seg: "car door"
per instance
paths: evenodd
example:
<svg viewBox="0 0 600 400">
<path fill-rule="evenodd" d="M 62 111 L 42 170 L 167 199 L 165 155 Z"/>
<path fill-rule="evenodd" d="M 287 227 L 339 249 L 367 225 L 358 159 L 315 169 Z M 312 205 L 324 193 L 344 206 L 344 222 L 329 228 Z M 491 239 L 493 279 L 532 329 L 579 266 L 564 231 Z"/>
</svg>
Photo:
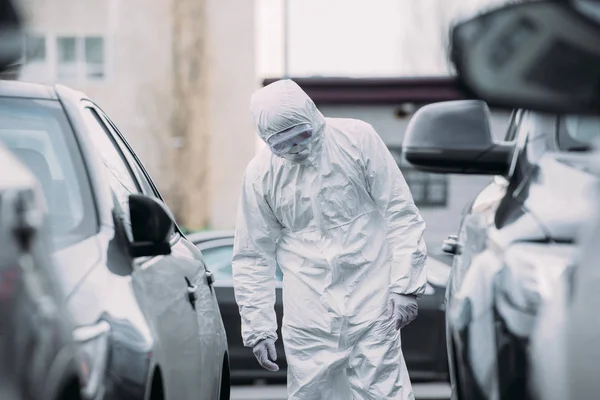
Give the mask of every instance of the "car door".
<svg viewBox="0 0 600 400">
<path fill-rule="evenodd" d="M 197 400 L 201 389 L 199 384 L 201 351 L 195 307 L 188 294 L 188 287 L 196 278 L 186 266 L 181 264 L 177 255 L 177 247 L 182 238 L 176 231 L 171 239 L 173 254 L 167 256 L 147 257 L 132 260 L 131 284 L 149 324 L 153 329 L 156 342 L 154 358 L 160 365 L 163 374 L 165 394 L 168 398 Z M 94 142 L 106 169 L 106 177 L 111 187 L 115 201 L 114 214 L 128 239 L 132 240 L 131 225 L 128 208 L 128 196 L 133 193 L 144 194 L 144 189 L 116 141 L 111 128 L 102 117 L 102 112 L 90 102 L 82 102 L 82 114 L 89 129 L 90 136 Z"/>
<path fill-rule="evenodd" d="M 193 369 L 198 372 L 193 378 L 199 387 L 194 399 L 214 399 L 218 397 L 219 387 L 223 357 L 221 339 L 222 323 L 212 286 L 212 275 L 207 271 L 200 251 L 177 231 L 173 238 L 170 258 L 184 274 L 188 299 L 195 313 L 198 326 L 198 333 L 195 346 L 199 346 L 199 356 L 189 362 L 195 365 Z M 162 201 L 159 193 L 147 172 L 116 126 L 102 110 L 98 109 L 98 113 L 108 128 L 115 142 L 119 147 L 137 180 L 141 185 L 141 189 L 145 195 L 154 197 Z"/>
<path fill-rule="evenodd" d="M 242 341 L 241 326 L 241 319 L 233 288 L 232 263 L 234 236 L 232 236 L 227 238 L 216 239 L 196 244 L 201 251 L 208 266 L 214 274 L 216 291 L 223 320 L 226 329 L 233 379 L 256 377 L 265 373 L 256 361 L 251 349 L 244 346 Z M 277 333 L 280 339 L 283 314 L 282 289 L 283 275 L 281 269 L 278 265 L 276 271 L 276 299 L 274 307 L 278 324 Z M 278 355 L 278 364 L 283 372 L 287 367 L 284 348 L 282 340 L 277 340 L 275 344 Z"/>
</svg>

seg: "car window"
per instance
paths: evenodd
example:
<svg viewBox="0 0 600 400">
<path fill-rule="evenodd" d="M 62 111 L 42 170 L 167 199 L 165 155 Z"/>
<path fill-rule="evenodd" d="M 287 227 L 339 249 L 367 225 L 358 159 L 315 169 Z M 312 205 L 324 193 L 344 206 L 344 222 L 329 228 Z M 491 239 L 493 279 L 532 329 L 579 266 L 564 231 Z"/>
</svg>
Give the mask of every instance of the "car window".
<svg viewBox="0 0 600 400">
<path fill-rule="evenodd" d="M 108 130 L 111 132 L 112 136 L 121 150 L 142 188 L 144 194 L 159 198 L 153 187 L 136 158 L 131 152 L 128 145 L 123 140 L 115 125 L 104 112 L 100 111 L 100 116 Z"/>
<path fill-rule="evenodd" d="M 513 111 L 509 123 L 507 132 L 504 139 L 506 141 L 513 141 L 516 136 L 522 119 L 523 113 L 523 109 L 518 109 Z"/>
<path fill-rule="evenodd" d="M 573 116 L 565 116 L 559 119 L 557 131 L 557 145 L 559 150 L 569 152 L 589 150 L 594 141 L 600 140 L 600 117 L 596 116 Z"/>
<path fill-rule="evenodd" d="M 507 175 L 510 178 L 514 176 L 517 171 L 517 167 L 519 164 L 519 160 L 523 155 L 524 149 L 525 151 L 531 125 L 530 122 L 530 112 L 523 112 L 518 117 L 518 123 L 514 123 L 514 131 L 510 140 L 510 141 L 514 141 L 515 144 L 510 164 L 509 171 Z"/>
<path fill-rule="evenodd" d="M 47 204 L 49 221 L 53 240 L 58 248 L 80 241 L 94 234 L 98 226 L 90 188 L 82 156 L 70 124 L 59 102 L 54 100 L 46 100 L 7 98 L 0 98 L 0 141 L 20 159 L 36 177 L 40 183 Z"/>
<path fill-rule="evenodd" d="M 130 194 L 135 193 L 142 193 L 136 181 L 130 168 L 107 128 L 96 111 L 86 106 L 83 115 L 90 130 L 90 136 L 94 143 L 100 155 L 106 170 L 109 183 L 117 203 L 116 211 L 123 222 L 127 234 L 130 240 L 132 240 L 131 224 L 129 215 L 128 200 Z"/>
<path fill-rule="evenodd" d="M 232 264 L 233 248 L 232 244 L 227 246 L 222 246 L 205 249 L 202 252 L 205 262 L 209 270 L 214 274 L 215 280 L 232 280 Z M 282 271 L 278 265 L 276 268 L 276 281 L 282 281 L 283 279 Z"/>
</svg>

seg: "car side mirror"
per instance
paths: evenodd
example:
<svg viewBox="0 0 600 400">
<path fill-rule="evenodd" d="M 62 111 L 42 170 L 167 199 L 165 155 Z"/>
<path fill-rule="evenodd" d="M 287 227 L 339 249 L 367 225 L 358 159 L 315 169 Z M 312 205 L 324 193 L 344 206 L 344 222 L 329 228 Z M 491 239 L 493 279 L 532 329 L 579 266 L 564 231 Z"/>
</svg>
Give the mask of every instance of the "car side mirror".
<svg viewBox="0 0 600 400">
<path fill-rule="evenodd" d="M 491 133 L 490 122 L 490 110 L 485 102 L 478 100 L 462 100 L 436 103 L 427 105 L 418 110 L 412 118 L 406 130 L 402 147 L 402 151 L 407 161 L 420 170 L 436 173 L 449 173 L 494 175 L 505 174 L 508 170 L 513 147 L 511 143 L 494 141 Z"/>
<path fill-rule="evenodd" d="M 171 253 L 170 239 L 174 232 L 174 223 L 170 212 L 162 202 L 152 197 L 132 193 L 129 197 L 129 209 L 133 240 L 130 246 L 130 253 L 133 258 L 148 256 L 167 255 Z"/>
<path fill-rule="evenodd" d="M 593 1 L 579 1 L 574 7 L 565 1 L 544 0 L 532 2 L 524 2 L 504 6 L 459 23 L 452 29 L 450 57 L 456 69 L 460 85 L 468 95 L 484 100 L 493 107 L 520 108 L 556 113 L 598 113 L 600 109 L 600 92 L 598 86 L 600 79 L 600 17 L 600 5 Z"/>
</svg>

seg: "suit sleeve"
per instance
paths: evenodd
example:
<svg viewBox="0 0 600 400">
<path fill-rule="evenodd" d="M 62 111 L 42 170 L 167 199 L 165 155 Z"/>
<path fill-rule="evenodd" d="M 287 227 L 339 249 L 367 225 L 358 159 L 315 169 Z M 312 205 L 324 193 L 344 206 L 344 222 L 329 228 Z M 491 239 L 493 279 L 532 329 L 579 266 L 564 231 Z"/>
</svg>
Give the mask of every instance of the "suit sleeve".
<svg viewBox="0 0 600 400">
<path fill-rule="evenodd" d="M 281 231 L 281 227 L 258 185 L 247 171 L 244 177 L 238 211 L 232 264 L 235 296 L 240 311 L 242 336 L 244 345 L 251 348 L 260 341 L 266 338 L 277 339 L 277 322 L 274 307 L 276 293 L 275 290 L 276 254 L 277 241 Z"/>
<path fill-rule="evenodd" d="M 395 293 L 420 295 L 424 293 L 426 282 L 426 273 L 425 264 L 427 253 L 424 237 L 425 223 L 414 203 L 412 195 L 406 182 L 396 162 L 383 141 L 370 125 L 365 124 L 364 132 L 360 133 L 363 140 L 363 156 L 366 179 L 369 193 L 385 219 L 387 232 L 387 237 L 393 252 L 393 262 L 390 278 L 390 291 Z"/>
</svg>

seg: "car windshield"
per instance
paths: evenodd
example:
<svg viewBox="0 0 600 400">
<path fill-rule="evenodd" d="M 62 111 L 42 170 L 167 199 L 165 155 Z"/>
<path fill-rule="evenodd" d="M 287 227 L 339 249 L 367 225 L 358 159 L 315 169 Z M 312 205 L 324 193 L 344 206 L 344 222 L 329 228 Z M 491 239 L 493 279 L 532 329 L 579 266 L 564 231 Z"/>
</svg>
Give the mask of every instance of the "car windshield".
<svg viewBox="0 0 600 400">
<path fill-rule="evenodd" d="M 39 181 L 46 200 L 52 236 L 56 246 L 60 248 L 78 241 L 93 234 L 97 224 L 90 191 L 79 149 L 67 118 L 59 102 L 54 100 L 46 100 L 11 98 L 0 98 L 0 142 L 10 149 L 19 160 L 24 163 Z"/>
<path fill-rule="evenodd" d="M 232 280 L 232 266 L 233 246 L 229 245 L 228 246 L 224 246 L 209 248 L 202 250 L 205 262 L 208 268 L 213 274 L 216 281 L 223 280 Z M 279 266 L 276 267 L 276 281 L 282 281 L 283 279 L 282 272 Z"/>
<path fill-rule="evenodd" d="M 596 116 L 566 116 L 560 119 L 557 135 L 557 143 L 560 150 L 565 151 L 584 151 L 589 149 L 594 142 L 600 140 L 600 117 Z"/>
</svg>

